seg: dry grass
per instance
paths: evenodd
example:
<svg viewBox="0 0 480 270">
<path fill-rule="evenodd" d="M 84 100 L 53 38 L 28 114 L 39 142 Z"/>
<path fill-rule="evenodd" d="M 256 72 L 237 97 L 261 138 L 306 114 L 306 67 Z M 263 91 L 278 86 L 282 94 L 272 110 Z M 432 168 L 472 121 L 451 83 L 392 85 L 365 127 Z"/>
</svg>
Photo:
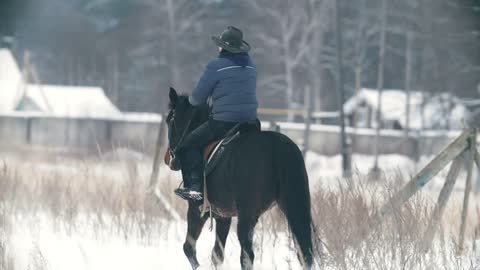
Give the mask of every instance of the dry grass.
<svg viewBox="0 0 480 270">
<path fill-rule="evenodd" d="M 434 203 L 425 193 L 419 193 L 414 196 L 404 205 L 395 207 L 393 216 L 384 220 L 378 227 L 371 228 L 369 224 L 373 224 L 373 217 L 385 202 L 403 186 L 403 180 L 400 173 L 385 177 L 378 183 L 369 183 L 360 175 L 355 176 L 354 184 L 339 184 L 335 190 L 321 189 L 313 195 L 315 222 L 325 243 L 326 259 L 325 264 L 336 269 L 471 269 L 472 265 L 469 258 L 472 252 L 473 237 L 468 238 L 467 247 L 462 256 L 457 251 L 458 225 L 446 222 L 454 217 L 459 220 L 459 208 L 447 210 L 434 240 L 427 251 L 423 250 L 424 235 L 430 221 Z M 467 235 L 473 236 L 474 226 L 470 226 Z M 470 214 L 471 224 L 475 218 Z"/>
<path fill-rule="evenodd" d="M 367 235 L 371 218 L 379 209 L 386 199 L 398 190 L 402 182 L 400 175 L 393 175 L 377 183 L 368 183 L 361 175 L 357 175 L 350 185 L 340 183 L 335 187 L 320 188 L 312 193 L 312 210 L 318 233 L 324 244 L 322 263 L 324 267 L 331 269 L 453 269 L 473 269 L 466 256 L 458 256 L 455 252 L 457 231 L 448 221 L 451 214 L 447 213 L 436 236 L 431 250 L 425 253 L 420 248 L 423 236 L 431 214 L 432 202 L 421 194 L 414 196 L 405 206 L 395 209 L 395 215 L 373 230 L 364 241 L 359 241 Z M 14 259 L 9 254 L 7 244 L 12 222 L 26 216 L 46 215 L 54 225 L 67 232 L 84 231 L 86 226 L 99 237 L 105 232 L 113 233 L 126 239 L 135 239 L 149 245 L 152 236 L 161 233 L 172 217 L 167 210 L 149 197 L 145 191 L 147 181 L 138 171 L 138 167 L 134 164 L 122 162 L 123 170 L 127 172 L 124 180 L 95 175 L 83 161 L 78 166 L 82 168 L 78 173 L 66 174 L 62 172 L 38 170 L 33 167 L 18 166 L 7 164 L 0 166 L 0 270 L 12 269 Z M 275 245 L 280 233 L 289 231 L 284 219 L 279 210 L 275 208 L 262 217 L 256 231 L 256 246 L 260 246 L 269 238 Z M 167 177 L 160 182 L 160 189 L 170 203 L 181 216 L 185 216 L 187 205 L 175 197 L 171 191 L 178 182 L 172 181 Z M 48 269 L 43 260 L 39 247 L 31 259 L 32 269 Z M 257 259 L 262 257 L 261 250 L 257 250 Z M 473 235 L 473 228 L 468 233 Z M 466 253 L 473 252 L 468 248 Z"/>
</svg>

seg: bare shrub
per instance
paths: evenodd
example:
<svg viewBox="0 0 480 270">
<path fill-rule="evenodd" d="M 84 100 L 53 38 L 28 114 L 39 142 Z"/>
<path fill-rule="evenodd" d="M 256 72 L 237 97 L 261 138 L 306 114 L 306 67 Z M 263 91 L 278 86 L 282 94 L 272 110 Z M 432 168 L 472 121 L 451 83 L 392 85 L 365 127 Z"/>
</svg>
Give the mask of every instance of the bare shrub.
<svg viewBox="0 0 480 270">
<path fill-rule="evenodd" d="M 70 164 L 76 168 L 74 172 L 54 171 L 45 171 L 32 166 L 17 166 L 4 163 L 0 168 L 0 270 L 9 269 L 13 266 L 6 243 L 9 232 L 8 220 L 15 220 L 17 216 L 37 216 L 46 215 L 53 225 L 67 234 L 88 231 L 95 238 L 101 238 L 106 234 L 117 235 L 126 240 L 134 240 L 149 245 L 158 235 L 165 234 L 172 221 L 171 208 L 184 218 L 188 204 L 175 196 L 172 191 L 181 183 L 170 174 L 165 174 L 160 179 L 158 189 L 169 204 L 165 207 L 146 192 L 148 182 L 136 163 L 124 163 L 104 164 L 126 173 L 114 175 L 95 173 L 95 163 L 84 161 Z M 431 249 L 426 253 L 419 249 L 432 212 L 432 201 L 420 193 L 411 198 L 405 205 L 394 207 L 394 215 L 386 219 L 377 227 L 371 229 L 372 219 L 384 203 L 404 185 L 403 177 L 399 172 L 386 175 L 377 182 L 369 182 L 365 175 L 357 173 L 349 181 L 339 180 L 337 184 L 312 190 L 311 195 L 313 221 L 320 238 L 324 244 L 323 266 L 330 269 L 469 269 L 470 265 L 455 252 L 458 223 L 450 224 L 458 215 L 458 209 L 448 207 Z M 289 233 L 285 217 L 276 206 L 260 218 L 256 229 L 255 238 L 257 259 L 267 255 L 261 251 L 267 243 L 275 248 Z M 35 269 L 48 269 L 42 262 L 42 254 L 38 247 L 30 262 Z M 290 247 L 293 253 L 293 240 Z M 293 267 L 293 262 L 286 262 Z"/>
<path fill-rule="evenodd" d="M 141 240 L 148 239 L 151 232 L 159 231 L 165 222 L 161 222 L 169 219 L 169 213 L 160 205 L 147 196 L 146 190 L 145 179 L 141 179 L 134 166 L 127 166 L 126 179 L 114 179 L 110 177 L 97 175 L 87 166 L 79 162 L 78 167 L 86 169 L 70 174 L 51 171 L 45 172 L 33 167 L 12 166 L 0 171 L 0 204 L 2 208 L 8 215 L 14 217 L 20 215 L 35 216 L 41 214 L 46 214 L 56 227 L 70 233 L 84 226 L 90 226 L 93 232 L 105 231 L 121 235 L 126 239 L 132 236 Z M 173 203 L 174 198 L 170 197 L 172 205 L 179 206 L 178 211 L 185 211 L 183 204 Z"/>
<path fill-rule="evenodd" d="M 399 190 L 403 182 L 399 173 L 381 180 L 382 186 L 377 183 L 370 183 L 361 179 L 358 175 L 355 180 L 344 184 L 339 182 L 337 190 L 322 188 L 312 194 L 313 215 L 318 229 L 325 244 L 325 265 L 338 269 L 439 269 L 449 265 L 459 266 L 461 270 L 462 258 L 458 256 L 450 256 L 445 250 L 452 250 L 453 237 L 446 238 L 442 233 L 435 239 L 434 244 L 443 247 L 440 251 L 434 245 L 429 252 L 424 252 L 420 249 L 424 234 L 431 216 L 432 206 L 431 202 L 420 193 L 414 196 L 402 206 L 394 206 L 394 212 L 393 216 L 384 220 L 379 226 L 372 228 L 373 218 L 378 212 L 381 206 L 385 203 Z"/>
</svg>

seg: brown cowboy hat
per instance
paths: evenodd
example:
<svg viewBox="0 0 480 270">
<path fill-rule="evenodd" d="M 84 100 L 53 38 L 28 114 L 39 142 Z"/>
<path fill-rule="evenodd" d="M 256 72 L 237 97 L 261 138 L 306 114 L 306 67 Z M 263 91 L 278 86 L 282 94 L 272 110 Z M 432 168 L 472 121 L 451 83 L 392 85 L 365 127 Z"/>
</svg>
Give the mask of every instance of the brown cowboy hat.
<svg viewBox="0 0 480 270">
<path fill-rule="evenodd" d="M 252 48 L 247 42 L 243 40 L 243 34 L 241 30 L 237 28 L 232 26 L 228 26 L 226 30 L 223 31 L 220 35 L 211 37 L 216 44 L 218 46 L 228 51 L 234 53 L 238 53 L 247 52 Z"/>
</svg>

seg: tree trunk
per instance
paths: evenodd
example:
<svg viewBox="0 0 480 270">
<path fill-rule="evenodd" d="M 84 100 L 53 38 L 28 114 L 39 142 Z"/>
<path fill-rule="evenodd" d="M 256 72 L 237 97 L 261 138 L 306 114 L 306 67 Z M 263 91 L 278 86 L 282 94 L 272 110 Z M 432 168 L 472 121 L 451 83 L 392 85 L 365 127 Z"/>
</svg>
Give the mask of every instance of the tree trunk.
<svg viewBox="0 0 480 270">
<path fill-rule="evenodd" d="M 111 87 L 112 85 L 111 94 L 111 98 L 114 104 L 118 104 L 119 94 L 119 70 L 118 57 L 118 53 L 116 49 L 114 49 L 112 53 L 112 61 L 111 65 L 112 71 L 112 80 Z"/>
<path fill-rule="evenodd" d="M 282 36 L 282 45 L 284 53 L 285 83 L 286 81 L 286 104 L 288 109 L 287 118 L 290 122 L 294 120 L 294 113 L 293 115 L 294 104 L 293 73 L 292 66 L 290 62 L 291 56 L 289 40 L 287 38 L 285 34 L 286 30 L 283 30 L 284 34 Z"/>
<path fill-rule="evenodd" d="M 343 106 L 345 101 L 345 94 L 343 85 L 342 62 L 342 55 L 341 22 L 340 5 L 339 0 L 337 0 L 335 8 L 336 10 L 336 20 L 335 24 L 336 30 L 336 43 L 337 53 L 336 60 L 337 72 L 336 81 L 337 91 L 339 98 L 338 103 L 340 114 L 341 143 L 342 164 L 343 172 L 343 177 L 351 177 L 351 165 L 349 152 L 347 140 L 347 136 L 345 126 L 345 117 L 344 110 Z"/>
<path fill-rule="evenodd" d="M 309 66 L 309 75 L 311 82 L 311 91 L 309 97 L 312 100 L 310 104 L 312 111 L 321 111 L 321 98 L 323 98 L 321 95 L 322 82 L 321 78 L 322 74 L 322 65 L 320 61 L 320 57 L 323 40 L 323 32 L 322 25 L 316 20 L 319 20 L 318 16 L 315 16 L 319 10 L 317 6 L 315 1 L 307 1 L 307 9 L 309 17 L 310 23 L 315 23 L 316 26 L 313 32 L 312 40 L 310 49 L 311 53 L 307 59 Z"/>
<path fill-rule="evenodd" d="M 170 77 L 169 79 L 171 86 L 176 87 L 183 90 L 183 85 L 180 85 L 180 73 L 178 59 L 178 49 L 177 51 L 178 43 L 178 37 L 176 21 L 176 12 L 175 8 L 174 0 L 166 0 L 166 4 L 168 20 L 169 25 L 168 26 L 168 36 L 169 40 L 168 44 L 169 56 L 169 63 Z"/>
<path fill-rule="evenodd" d="M 387 0 L 382 0 L 381 21 L 381 29 L 379 43 L 379 56 L 378 75 L 377 86 L 378 94 L 377 105 L 378 103 L 376 118 L 377 122 L 376 133 L 375 154 L 375 158 L 373 170 L 378 171 L 378 157 L 379 153 L 380 133 L 381 128 L 382 124 L 382 96 L 384 75 L 384 71 L 385 45 L 386 35 L 387 13 Z"/>
<path fill-rule="evenodd" d="M 67 59 L 68 63 L 68 85 L 73 85 L 74 81 L 74 75 L 73 60 L 71 56 L 70 55 Z"/>
<path fill-rule="evenodd" d="M 358 94 L 360 91 L 362 87 L 361 78 L 361 63 L 357 63 L 355 66 L 355 94 Z"/>
<path fill-rule="evenodd" d="M 405 128 L 404 126 L 405 132 L 405 137 L 408 138 L 408 134 L 410 129 L 410 99 L 411 77 L 411 73 L 412 51 L 412 47 L 413 33 L 409 30 L 406 35 L 406 52 L 405 75 L 405 90 L 406 94 L 405 111 Z"/>
<path fill-rule="evenodd" d="M 304 103 L 305 108 L 304 114 L 305 122 L 305 126 L 303 138 L 303 155 L 305 159 L 306 154 L 309 150 L 310 132 L 311 123 L 312 119 L 313 107 L 312 90 L 310 86 L 307 86 L 305 90 Z"/>
</svg>

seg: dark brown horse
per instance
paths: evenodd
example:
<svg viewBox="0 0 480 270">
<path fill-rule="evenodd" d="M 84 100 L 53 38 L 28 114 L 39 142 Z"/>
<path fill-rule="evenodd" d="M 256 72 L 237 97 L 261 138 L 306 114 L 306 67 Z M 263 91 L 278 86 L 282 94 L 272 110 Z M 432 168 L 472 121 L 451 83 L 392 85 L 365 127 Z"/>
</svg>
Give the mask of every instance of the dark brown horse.
<svg viewBox="0 0 480 270">
<path fill-rule="evenodd" d="M 208 199 L 215 210 L 213 215 L 216 222 L 216 240 L 212 255 L 213 264 L 217 265 L 223 263 L 225 244 L 230 227 L 232 217 L 238 216 L 237 233 L 241 248 L 241 263 L 242 269 L 253 269 L 254 254 L 252 244 L 254 228 L 260 216 L 271 207 L 277 204 L 286 217 L 296 245 L 300 261 L 305 269 L 310 269 L 313 263 L 313 235 L 314 228 L 312 222 L 308 178 L 302 154 L 296 144 L 287 137 L 277 132 L 263 131 L 243 133 L 229 145 L 221 160 L 207 177 Z M 194 107 L 189 104 L 187 96 L 179 96 L 175 90 L 171 88 L 169 93 L 170 103 L 170 111 L 167 119 L 169 143 L 170 149 L 175 149 L 183 136 L 207 120 L 209 116 L 209 110 L 207 106 Z M 201 203 L 190 201 L 188 209 L 188 233 L 183 248 L 186 256 L 194 270 L 200 266 L 196 257 L 196 242 L 209 215 L 201 215 L 200 209 Z"/>
</svg>

